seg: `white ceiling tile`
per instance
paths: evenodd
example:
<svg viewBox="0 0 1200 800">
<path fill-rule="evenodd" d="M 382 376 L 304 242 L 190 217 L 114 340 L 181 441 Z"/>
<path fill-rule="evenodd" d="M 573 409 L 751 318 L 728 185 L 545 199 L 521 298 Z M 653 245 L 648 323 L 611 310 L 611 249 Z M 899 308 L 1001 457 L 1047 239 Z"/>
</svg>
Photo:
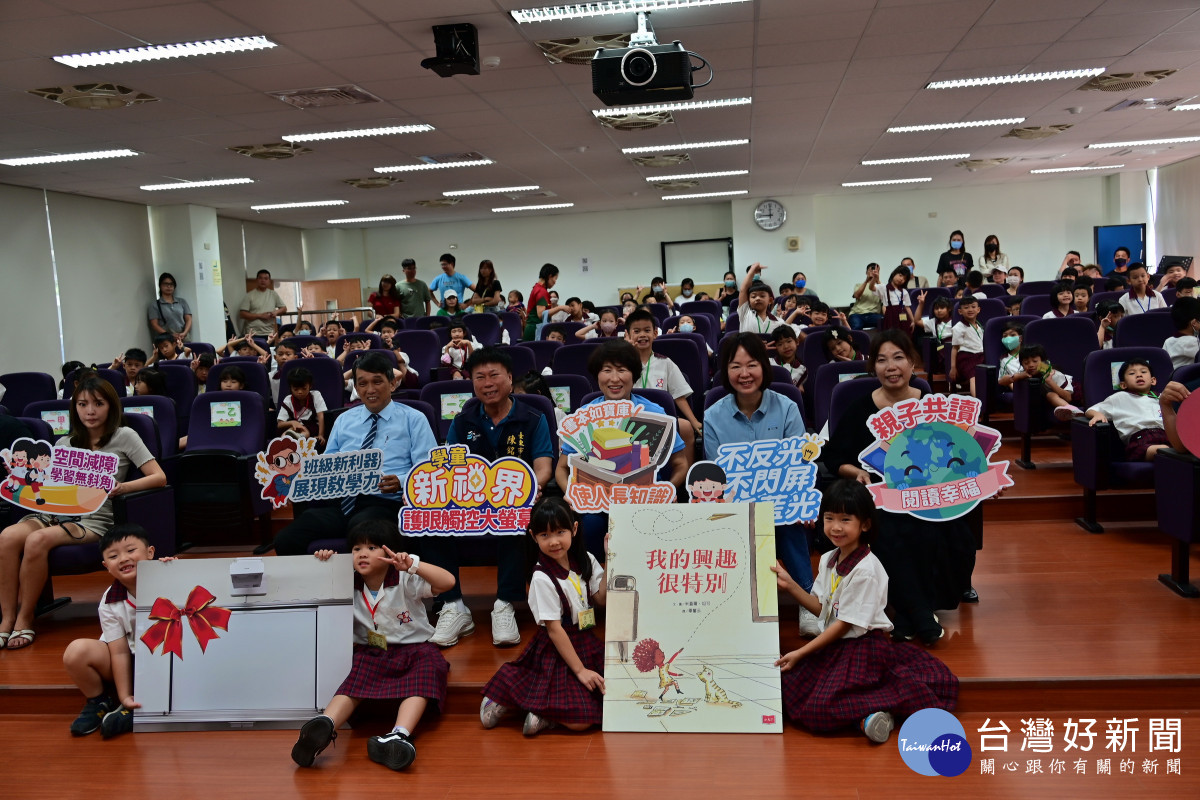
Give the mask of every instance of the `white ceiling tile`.
<svg viewBox="0 0 1200 800">
<path fill-rule="evenodd" d="M 1062 37 L 1066 41 L 1110 38 L 1120 36 L 1143 38 L 1160 34 L 1190 16 L 1191 10 L 1177 10 L 1146 13 L 1142 12 L 1118 15 L 1102 16 L 1093 16 L 1081 21 Z"/>
</svg>

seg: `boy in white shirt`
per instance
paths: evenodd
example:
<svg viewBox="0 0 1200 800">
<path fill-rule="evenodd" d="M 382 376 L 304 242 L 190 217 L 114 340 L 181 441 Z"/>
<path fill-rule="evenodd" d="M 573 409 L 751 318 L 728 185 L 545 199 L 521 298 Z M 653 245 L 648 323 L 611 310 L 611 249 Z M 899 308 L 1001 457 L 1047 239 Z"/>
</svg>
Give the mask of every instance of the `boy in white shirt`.
<svg viewBox="0 0 1200 800">
<path fill-rule="evenodd" d="M 975 397 L 975 368 L 983 362 L 983 328 L 977 321 L 979 310 L 979 300 L 971 295 L 965 295 L 959 304 L 960 321 L 952 327 L 952 352 L 948 370 L 948 379 L 952 387 L 960 384 L 967 387 L 971 395 Z"/>
<path fill-rule="evenodd" d="M 1147 267 L 1140 263 L 1131 264 L 1127 273 L 1130 289 L 1129 293 L 1120 297 L 1120 302 L 1126 313 L 1130 315 L 1147 312 L 1154 309 L 1166 307 L 1165 299 L 1158 291 L 1149 288 L 1149 275 Z"/>
<path fill-rule="evenodd" d="M 675 401 L 678 412 L 683 418 L 678 424 L 679 434 L 685 445 L 685 453 L 691 453 L 695 438 L 702 430 L 702 426 L 692 410 L 688 399 L 694 392 L 677 365 L 669 358 L 653 353 L 652 345 L 657 336 L 654 316 L 642 308 L 627 317 L 625 338 L 637 351 L 643 365 L 641 377 L 634 383 L 634 388 L 647 388 L 667 391 Z"/>
<path fill-rule="evenodd" d="M 774 350 L 773 364 L 782 366 L 788 370 L 792 384 L 802 391 L 807 375 L 807 370 L 798 357 L 798 343 L 796 335 L 791 326 L 785 325 L 776 329 L 773 334 Z"/>
<path fill-rule="evenodd" d="M 297 368 L 290 371 L 287 377 L 290 392 L 281 402 L 277 418 L 277 429 L 280 433 L 293 432 L 301 436 L 310 436 L 317 439 L 319 448 L 323 449 L 325 442 L 324 418 L 327 408 L 320 391 L 312 389 L 313 377 L 310 371 L 304 368 Z"/>
<path fill-rule="evenodd" d="M 1136 358 L 1123 363 L 1118 374 L 1121 391 L 1088 409 L 1086 413 L 1090 426 L 1111 422 L 1125 447 L 1127 461 L 1152 461 L 1159 450 L 1170 445 L 1163 424 L 1162 410 L 1157 397 L 1153 391 L 1154 379 L 1149 362 L 1144 359 Z"/>
<path fill-rule="evenodd" d="M 770 334 L 783 323 L 770 315 L 769 311 L 773 304 L 773 293 L 769 285 L 761 281 L 760 274 L 765 267 L 756 261 L 750 266 L 740 289 L 737 310 L 741 331 L 763 334 Z"/>
<path fill-rule="evenodd" d="M 1200 344 L 1200 307 L 1200 299 L 1185 296 L 1177 299 L 1171 310 L 1172 321 L 1177 333 L 1165 341 L 1162 348 L 1171 356 L 1173 367 L 1178 368 L 1195 363 Z"/>
<path fill-rule="evenodd" d="M 66 671 L 87 699 L 84 707 L 70 728 L 73 736 L 84 736 L 100 730 L 104 739 L 132 730 L 132 713 L 139 706 L 133 694 L 133 653 L 136 641 L 135 608 L 136 581 L 139 562 L 154 559 L 154 550 L 144 529 L 138 524 L 122 523 L 112 528 L 99 541 L 102 562 L 114 581 L 101 598 L 98 608 L 102 632 L 99 639 L 90 638 L 73 640 L 64 652 L 63 661 Z M 115 685 L 117 697 L 110 696 L 106 686 Z M 163 557 L 164 562 L 175 559 Z"/>
</svg>

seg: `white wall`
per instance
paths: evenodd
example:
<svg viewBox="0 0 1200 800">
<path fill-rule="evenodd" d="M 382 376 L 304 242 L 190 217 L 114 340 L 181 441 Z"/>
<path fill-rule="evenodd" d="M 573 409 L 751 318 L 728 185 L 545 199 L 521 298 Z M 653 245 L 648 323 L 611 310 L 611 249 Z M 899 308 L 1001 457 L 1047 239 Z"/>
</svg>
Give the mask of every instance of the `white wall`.
<svg viewBox="0 0 1200 800">
<path fill-rule="evenodd" d="M 225 338 L 222 292 L 224 276 L 213 268 L 219 264 L 219 249 L 217 219 L 214 209 L 193 205 L 153 206 L 149 211 L 156 277 L 167 271 L 176 279 L 176 294 L 187 301 L 193 313 L 191 340 L 213 343 L 223 342 Z M 222 284 L 216 284 L 217 275 L 221 275 Z"/>
<path fill-rule="evenodd" d="M 0 293 L 0 323 L 3 327 L 3 346 L 0 350 L 0 374 L 19 371 L 45 371 L 60 376 L 56 368 L 62 364 L 60 331 L 44 191 L 0 184 L 0 216 L 4 221 L 0 234 L 0 275 L 3 279 L 3 289 Z"/>
<path fill-rule="evenodd" d="M 732 235 L 728 203 L 633 211 L 498 219 L 459 224 L 400 225 L 394 227 L 366 229 L 366 262 L 364 274 L 342 276 L 362 278 L 364 286 L 375 286 L 382 273 L 390 273 L 402 279 L 400 260 L 410 256 L 418 262 L 418 277 L 429 283 L 439 272 L 438 257 L 447 251 L 456 255 L 458 270 L 474 280 L 480 259 L 491 259 L 505 291 L 516 288 L 527 298 L 542 263 L 553 263 L 561 269 L 556 288 L 563 299 L 572 294 L 603 304 L 617 301 L 617 286 L 647 284 L 650 277 L 661 273 L 660 242 L 725 237 Z M 589 274 L 580 272 L 583 257 L 589 258 Z M 696 275 L 697 282 L 709 277 Z"/>
<path fill-rule="evenodd" d="M 1200 158 L 1194 158 L 1158 170 L 1156 243 L 1158 255 L 1183 255 L 1200 256 Z M 1193 266 L 1192 275 L 1198 274 L 1197 267 Z"/>
<path fill-rule="evenodd" d="M 362 229 L 319 229 L 303 231 L 305 280 L 325 280 L 366 275 L 366 231 Z M 394 276 L 400 279 L 398 266 Z M 377 279 L 371 286 L 377 285 Z"/>
</svg>

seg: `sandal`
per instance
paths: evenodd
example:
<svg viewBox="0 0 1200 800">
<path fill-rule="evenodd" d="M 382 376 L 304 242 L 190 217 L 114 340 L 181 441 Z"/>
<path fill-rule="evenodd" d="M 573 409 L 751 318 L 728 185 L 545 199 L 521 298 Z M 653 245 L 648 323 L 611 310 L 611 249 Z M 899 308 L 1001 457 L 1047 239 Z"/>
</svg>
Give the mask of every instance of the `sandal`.
<svg viewBox="0 0 1200 800">
<path fill-rule="evenodd" d="M 7 645 L 8 640 L 12 637 L 13 633 L 11 631 L 6 633 L 0 633 L 0 650 L 5 649 Z"/>
<path fill-rule="evenodd" d="M 23 630 L 14 630 L 9 636 L 7 643 L 7 649 L 23 649 L 31 646 L 34 642 L 37 633 L 31 629 L 25 629 Z M 13 644 L 17 638 L 27 640 L 27 644 L 16 646 Z"/>
</svg>

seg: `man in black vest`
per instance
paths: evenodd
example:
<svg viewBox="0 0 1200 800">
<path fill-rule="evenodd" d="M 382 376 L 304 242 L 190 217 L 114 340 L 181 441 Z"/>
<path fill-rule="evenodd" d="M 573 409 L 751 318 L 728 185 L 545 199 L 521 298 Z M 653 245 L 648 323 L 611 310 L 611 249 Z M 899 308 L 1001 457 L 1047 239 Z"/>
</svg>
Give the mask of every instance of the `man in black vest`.
<svg viewBox="0 0 1200 800">
<path fill-rule="evenodd" d="M 473 454 L 493 461 L 506 456 L 520 459 L 531 467 L 540 488 L 551 480 L 554 451 L 546 416 L 532 405 L 517 401 L 512 393 L 513 384 L 511 359 L 496 348 L 484 348 L 474 352 L 466 361 L 464 370 L 473 383 L 474 397 L 453 420 L 446 439 L 447 444 L 465 444 Z M 492 613 L 493 644 L 514 645 L 521 642 L 512 603 L 525 599 L 525 536 L 495 536 L 497 547 L 497 596 Z M 455 587 L 439 597 L 444 601 L 432 643 L 448 647 L 474 629 L 474 623 L 463 601 L 458 574 L 457 557 L 437 562 L 455 576 Z"/>
</svg>

